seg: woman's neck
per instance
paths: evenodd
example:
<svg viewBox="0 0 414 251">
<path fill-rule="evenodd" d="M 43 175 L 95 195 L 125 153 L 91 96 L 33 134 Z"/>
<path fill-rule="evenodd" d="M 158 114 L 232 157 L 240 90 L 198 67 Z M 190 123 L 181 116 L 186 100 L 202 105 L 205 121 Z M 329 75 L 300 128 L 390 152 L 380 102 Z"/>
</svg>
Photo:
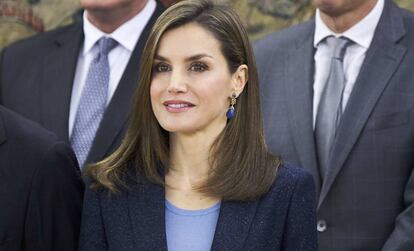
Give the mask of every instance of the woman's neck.
<svg viewBox="0 0 414 251">
<path fill-rule="evenodd" d="M 204 135 L 180 135 L 172 134 L 170 137 L 170 169 L 176 176 L 180 176 L 194 185 L 201 180 L 206 179 L 211 168 L 209 160 L 211 146 L 214 142 L 214 138 L 205 137 Z"/>
<path fill-rule="evenodd" d="M 172 134 L 170 137 L 170 162 L 169 171 L 166 175 L 165 179 L 166 183 L 166 196 L 169 201 L 179 207 L 190 209 L 196 209 L 205 208 L 217 203 L 219 199 L 210 197 L 203 194 L 196 189 L 207 180 L 211 168 L 211 164 L 209 160 L 211 146 L 215 139 L 199 135 L 194 135 L 190 136 L 184 135 L 178 135 Z"/>
</svg>

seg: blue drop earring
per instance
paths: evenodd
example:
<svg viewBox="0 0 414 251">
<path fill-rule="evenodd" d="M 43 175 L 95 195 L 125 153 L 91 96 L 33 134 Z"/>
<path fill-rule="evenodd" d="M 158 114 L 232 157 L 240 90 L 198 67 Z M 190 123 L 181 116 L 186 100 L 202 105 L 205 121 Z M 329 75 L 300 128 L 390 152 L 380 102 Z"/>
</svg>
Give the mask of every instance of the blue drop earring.
<svg viewBox="0 0 414 251">
<path fill-rule="evenodd" d="M 235 105 L 237 100 L 236 99 L 236 93 L 232 93 L 230 103 L 230 105 L 226 113 L 227 120 L 228 118 L 229 120 L 233 118 L 234 117 L 236 112 L 234 106 Z"/>
</svg>

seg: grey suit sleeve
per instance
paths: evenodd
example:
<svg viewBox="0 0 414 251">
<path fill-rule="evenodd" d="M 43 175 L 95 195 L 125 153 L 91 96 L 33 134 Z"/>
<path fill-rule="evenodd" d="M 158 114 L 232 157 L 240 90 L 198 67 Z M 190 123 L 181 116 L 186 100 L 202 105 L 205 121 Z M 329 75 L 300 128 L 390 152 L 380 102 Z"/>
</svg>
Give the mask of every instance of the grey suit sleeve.
<svg viewBox="0 0 414 251">
<path fill-rule="evenodd" d="M 55 250 L 66 251 L 74 251 L 78 249 L 79 232 L 81 215 L 84 185 L 79 173 L 76 159 L 72 151 L 63 143 L 57 143 L 48 150 L 38 164 L 38 167 L 32 178 L 31 188 L 30 192 L 26 218 L 24 238 L 25 250 L 40 250 L 51 251 Z"/>
<path fill-rule="evenodd" d="M 404 193 L 404 203 L 406 207 L 405 210 L 400 213 L 396 219 L 394 229 L 382 248 L 382 251 L 403 251 L 414 250 L 414 168 L 411 172 L 410 177 L 406 185 Z"/>
<path fill-rule="evenodd" d="M 82 218 L 80 240 L 80 251 L 101 251 L 108 250 L 107 245 L 104 226 L 101 213 L 101 206 L 99 196 L 99 192 L 93 190 L 87 187 L 86 189 L 82 214 Z"/>
</svg>

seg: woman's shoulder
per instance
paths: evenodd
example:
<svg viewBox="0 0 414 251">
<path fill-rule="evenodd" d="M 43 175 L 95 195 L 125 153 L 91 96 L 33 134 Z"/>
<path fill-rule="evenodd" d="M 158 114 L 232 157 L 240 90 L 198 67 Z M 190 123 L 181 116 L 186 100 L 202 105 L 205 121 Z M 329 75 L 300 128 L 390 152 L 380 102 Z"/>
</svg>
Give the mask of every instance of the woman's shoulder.
<svg viewBox="0 0 414 251">
<path fill-rule="evenodd" d="M 285 181 L 291 183 L 291 182 L 295 183 L 295 182 L 308 179 L 312 179 L 312 177 L 310 173 L 303 168 L 299 166 L 292 165 L 287 163 L 284 163 L 279 166 L 277 176 L 275 180 L 275 183 Z"/>
<path fill-rule="evenodd" d="M 122 170 L 117 173 L 117 179 L 113 181 L 111 188 L 109 188 L 106 184 L 101 182 L 96 176 L 95 171 L 91 171 L 91 169 L 97 169 L 103 167 L 95 165 L 88 166 L 86 171 L 84 171 L 84 181 L 86 185 L 96 192 L 100 194 L 122 194 L 131 190 L 132 188 L 150 183 L 150 182 L 140 170 L 140 169 L 131 163 L 127 163 L 126 165 L 122 167 Z M 114 193 L 112 192 L 117 191 Z"/>
<path fill-rule="evenodd" d="M 312 175 L 305 170 L 301 167 L 288 164 L 284 163 L 279 166 L 277 174 L 272 186 L 266 195 L 266 197 L 286 197 L 287 199 L 291 197 L 293 193 L 298 190 L 305 191 L 307 190 L 312 191 L 315 189 Z"/>
</svg>

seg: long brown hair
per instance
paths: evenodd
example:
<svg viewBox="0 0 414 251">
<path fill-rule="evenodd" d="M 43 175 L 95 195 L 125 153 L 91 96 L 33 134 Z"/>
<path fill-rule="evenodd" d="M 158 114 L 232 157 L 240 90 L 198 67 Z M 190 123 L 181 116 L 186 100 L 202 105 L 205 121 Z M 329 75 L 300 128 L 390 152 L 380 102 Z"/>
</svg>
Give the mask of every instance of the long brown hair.
<svg viewBox="0 0 414 251">
<path fill-rule="evenodd" d="M 220 43 L 222 52 L 228 63 L 229 70 L 232 74 L 242 64 L 246 64 L 248 68 L 248 81 L 243 92 L 239 95 L 236 106 L 236 116 L 230 120 L 213 144 L 210 151 L 211 167 L 211 173 L 206 182 L 198 188 L 200 192 L 227 200 L 252 200 L 256 199 L 268 191 L 274 180 L 281 160 L 268 152 L 264 141 L 262 119 L 260 108 L 258 76 L 251 46 L 246 32 L 237 14 L 228 6 L 217 4 L 207 0 L 184 0 L 170 7 L 157 20 L 150 34 L 144 50 L 141 64 L 139 86 L 134 97 L 134 103 L 128 129 L 121 145 L 114 153 L 99 163 L 88 167 L 86 173 L 92 180 L 92 187 L 106 188 L 110 192 L 115 192 L 122 187 L 128 187 L 125 174 L 132 173 L 153 183 L 164 185 L 164 175 L 169 171 L 169 133 L 160 127 L 152 111 L 150 97 L 150 88 L 154 58 L 160 40 L 165 32 L 189 23 L 195 23 L 212 33 Z"/>
</svg>

